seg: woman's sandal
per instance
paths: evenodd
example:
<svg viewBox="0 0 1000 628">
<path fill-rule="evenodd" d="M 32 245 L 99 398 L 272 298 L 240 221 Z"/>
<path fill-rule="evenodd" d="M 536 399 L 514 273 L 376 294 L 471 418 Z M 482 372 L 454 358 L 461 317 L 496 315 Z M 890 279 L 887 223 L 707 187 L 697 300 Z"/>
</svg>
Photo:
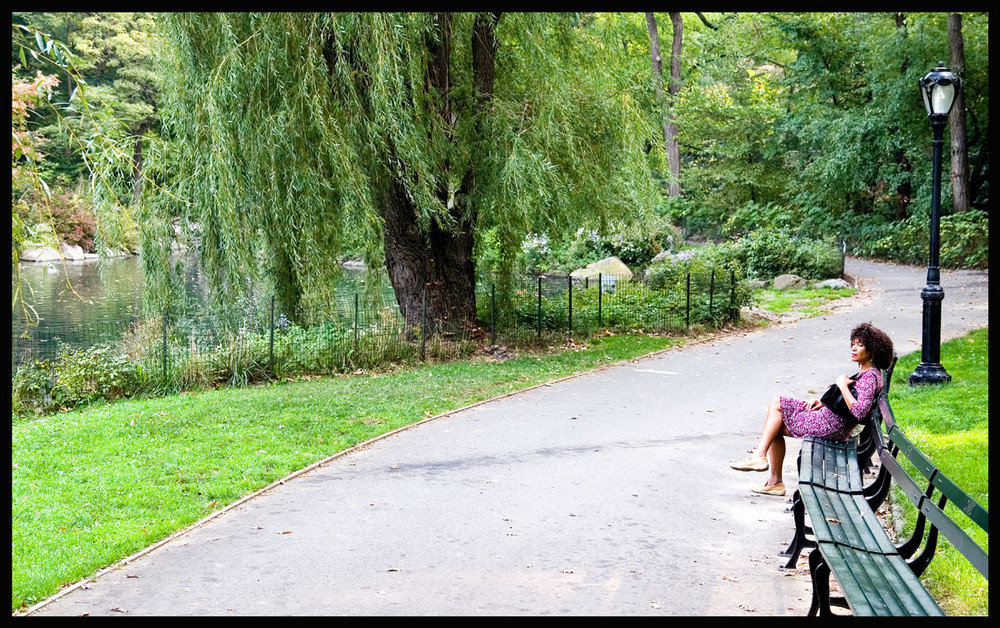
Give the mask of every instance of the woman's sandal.
<svg viewBox="0 0 1000 628">
<path fill-rule="evenodd" d="M 782 483 L 776 483 L 776 484 L 756 489 L 752 489 L 752 492 L 766 495 L 783 496 L 786 494 L 785 485 Z"/>
<path fill-rule="evenodd" d="M 755 458 L 751 456 L 739 462 L 731 462 L 730 464 L 731 468 L 741 471 L 767 471 L 769 468 L 769 464 L 767 458 Z"/>
</svg>

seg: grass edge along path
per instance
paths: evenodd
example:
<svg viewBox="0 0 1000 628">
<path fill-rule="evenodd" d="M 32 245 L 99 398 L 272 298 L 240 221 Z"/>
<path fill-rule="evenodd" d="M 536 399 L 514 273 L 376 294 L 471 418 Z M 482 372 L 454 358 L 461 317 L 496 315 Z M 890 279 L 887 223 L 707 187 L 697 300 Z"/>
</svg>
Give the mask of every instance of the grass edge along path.
<svg viewBox="0 0 1000 628">
<path fill-rule="evenodd" d="M 548 355 L 527 354 L 504 362 L 477 360 L 411 367 L 389 374 L 321 377 L 249 388 L 215 390 L 155 399 L 129 399 L 12 424 L 12 612 L 23 612 L 143 553 L 296 475 L 300 475 L 357 446 L 477 404 L 678 347 L 712 340 L 727 332 L 716 332 L 692 338 L 642 335 L 601 336 Z"/>
<path fill-rule="evenodd" d="M 987 509 L 989 505 L 988 444 L 988 326 L 941 344 L 940 360 L 953 380 L 945 385 L 910 387 L 907 380 L 921 359 L 919 350 L 900 357 L 895 369 L 890 394 L 890 403 L 897 421 L 905 434 L 942 472 Z M 988 615 L 988 582 L 943 536 L 939 536 L 937 552 L 921 580 L 948 615 Z M 912 504 L 894 485 L 890 520 L 905 539 L 912 533 L 917 515 Z M 988 551 L 988 536 L 949 501 L 946 511 L 978 544 Z M 915 478 L 923 477 L 911 467 L 910 472 Z"/>
</svg>

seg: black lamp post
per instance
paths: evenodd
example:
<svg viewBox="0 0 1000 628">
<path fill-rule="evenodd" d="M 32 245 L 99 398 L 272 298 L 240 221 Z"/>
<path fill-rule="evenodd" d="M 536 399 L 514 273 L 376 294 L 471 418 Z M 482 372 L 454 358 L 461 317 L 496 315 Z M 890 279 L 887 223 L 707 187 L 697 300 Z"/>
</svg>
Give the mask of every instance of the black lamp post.
<svg viewBox="0 0 1000 628">
<path fill-rule="evenodd" d="M 910 385 L 949 383 L 951 377 L 940 363 L 941 302 L 945 296 L 940 284 L 939 257 L 939 239 L 941 172 L 943 133 L 961 81 L 943 65 L 943 61 L 918 82 L 933 133 L 932 195 L 931 204 L 930 247 L 926 287 L 920 292 L 923 303 L 923 324 L 921 362 L 909 377 Z"/>
</svg>

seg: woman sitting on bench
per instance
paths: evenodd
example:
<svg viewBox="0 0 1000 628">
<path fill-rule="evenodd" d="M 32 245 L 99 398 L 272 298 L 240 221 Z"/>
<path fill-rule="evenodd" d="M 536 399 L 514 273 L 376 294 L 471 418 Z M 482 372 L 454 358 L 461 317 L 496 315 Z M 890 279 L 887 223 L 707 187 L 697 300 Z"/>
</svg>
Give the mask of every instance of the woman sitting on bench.
<svg viewBox="0 0 1000 628">
<path fill-rule="evenodd" d="M 867 416 L 883 387 L 881 369 L 888 368 L 893 355 L 893 343 L 885 333 L 868 323 L 861 323 L 851 331 L 851 360 L 860 365 L 856 381 L 845 375 L 840 375 L 835 382 L 855 420 L 845 419 L 817 399 L 805 401 L 782 396 L 773 397 L 766 415 L 762 432 L 756 447 L 747 459 L 729 464 L 733 469 L 744 471 L 771 471 L 763 488 L 753 490 L 757 493 L 782 496 L 786 494 L 782 476 L 782 466 L 785 453 L 784 436 L 800 438 L 810 435 L 845 442 L 860 430 L 859 422 Z M 855 384 L 856 398 L 849 388 Z"/>
</svg>

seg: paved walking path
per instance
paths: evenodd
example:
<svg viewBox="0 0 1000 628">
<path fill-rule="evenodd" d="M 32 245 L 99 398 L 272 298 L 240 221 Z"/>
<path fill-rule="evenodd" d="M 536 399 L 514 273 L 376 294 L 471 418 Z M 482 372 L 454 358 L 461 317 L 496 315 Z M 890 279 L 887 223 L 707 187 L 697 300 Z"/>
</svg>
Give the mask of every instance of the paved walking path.
<svg viewBox="0 0 1000 628">
<path fill-rule="evenodd" d="M 784 573 L 778 554 L 789 542 L 793 525 L 785 499 L 750 493 L 765 475 L 730 471 L 727 462 L 742 457 L 755 441 L 769 401 L 775 394 L 814 397 L 840 373 L 851 372 L 848 333 L 855 323 L 868 320 L 889 333 L 901 354 L 920 349 L 923 269 L 847 259 L 846 273 L 861 280 L 865 294 L 826 315 L 730 336 L 614 366 L 440 417 L 361 447 L 260 494 L 34 610 L 39 615 L 803 615 L 809 607 L 811 589 L 806 567 Z M 988 325 L 988 273 L 945 272 L 942 340 Z M 789 496 L 794 488 L 798 441 L 791 438 L 784 467 Z"/>
</svg>

